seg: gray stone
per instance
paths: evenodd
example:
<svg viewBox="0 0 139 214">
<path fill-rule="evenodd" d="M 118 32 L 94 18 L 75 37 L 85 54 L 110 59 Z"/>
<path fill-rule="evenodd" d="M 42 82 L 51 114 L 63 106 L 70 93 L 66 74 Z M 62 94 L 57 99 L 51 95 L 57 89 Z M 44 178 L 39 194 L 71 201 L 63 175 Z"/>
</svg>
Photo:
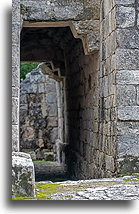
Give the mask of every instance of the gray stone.
<svg viewBox="0 0 139 214">
<path fill-rule="evenodd" d="M 133 27 L 135 23 L 135 9 L 134 7 L 118 6 L 116 9 L 116 25 L 119 27 L 124 28 L 129 27 Z"/>
<path fill-rule="evenodd" d="M 128 106 L 124 107 L 118 107 L 118 118 L 119 120 L 128 121 L 139 121 L 139 106 L 133 106 L 129 107 L 131 106 Z"/>
<path fill-rule="evenodd" d="M 139 135 L 139 122 L 127 122 L 123 121 L 125 122 L 119 121 L 117 123 L 117 134 L 120 135 Z"/>
<path fill-rule="evenodd" d="M 139 87 L 137 87 L 137 105 L 139 105 Z"/>
<path fill-rule="evenodd" d="M 138 58 L 139 54 L 139 50 L 137 49 L 119 49 L 119 47 L 116 51 L 116 68 L 119 70 L 138 70 L 139 68 L 139 62 Z"/>
<path fill-rule="evenodd" d="M 18 124 L 19 108 L 18 110 L 18 106 L 19 102 L 18 98 L 13 97 L 12 100 L 12 124 L 15 124 L 13 125 Z"/>
<path fill-rule="evenodd" d="M 116 83 L 119 84 L 125 85 L 126 83 L 126 85 L 139 84 L 139 70 L 119 70 L 121 71 L 117 71 L 116 76 Z"/>
<path fill-rule="evenodd" d="M 117 153 L 118 157 L 124 157 L 128 156 L 137 157 L 139 156 L 139 135 L 134 136 L 134 135 L 132 136 L 118 136 L 117 139 Z"/>
<path fill-rule="evenodd" d="M 135 86 L 129 85 L 118 85 L 117 90 L 117 105 L 120 106 L 131 106 L 136 105 L 136 90 Z"/>
<path fill-rule="evenodd" d="M 20 152 L 13 152 L 12 157 L 12 196 L 17 197 L 15 196 L 20 196 L 35 197 L 35 181 L 34 170 L 34 166 L 29 154 L 24 153 Z"/>
<path fill-rule="evenodd" d="M 12 125 L 12 151 L 16 152 L 19 151 L 19 130 L 18 125 Z"/>
<path fill-rule="evenodd" d="M 116 32 L 117 36 L 116 40 L 117 39 L 118 46 L 121 48 L 131 49 L 135 49 L 139 48 L 139 31 L 135 29 L 117 29 Z"/>
<path fill-rule="evenodd" d="M 115 0 L 115 4 L 128 5 L 130 5 L 135 3 L 135 0 L 123 0 L 125 1 L 121 0 Z"/>
</svg>

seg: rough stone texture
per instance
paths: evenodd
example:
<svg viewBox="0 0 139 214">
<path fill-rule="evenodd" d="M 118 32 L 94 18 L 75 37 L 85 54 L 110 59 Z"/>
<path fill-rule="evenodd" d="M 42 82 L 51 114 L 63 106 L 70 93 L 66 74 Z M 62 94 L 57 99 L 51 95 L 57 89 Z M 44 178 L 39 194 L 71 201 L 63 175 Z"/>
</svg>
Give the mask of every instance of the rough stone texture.
<svg viewBox="0 0 139 214">
<path fill-rule="evenodd" d="M 35 186 L 34 181 L 35 183 L 34 170 L 34 166 L 32 161 L 30 155 L 25 153 L 19 152 L 13 152 L 12 157 L 12 196 L 16 197 L 17 196 L 23 196 L 34 197 L 35 195 Z"/>
<path fill-rule="evenodd" d="M 53 158 L 51 157 L 50 159 L 54 160 L 56 155 L 54 153 L 56 140 L 58 139 L 58 114 L 56 85 L 56 81 L 52 79 L 47 75 L 43 74 L 39 69 L 35 69 L 26 75 L 26 78 L 21 82 L 20 97 L 20 147 L 21 151 L 32 152 L 30 151 L 35 151 L 36 155 L 31 157 L 34 159 L 44 159 L 48 160 L 48 155 L 46 158 L 46 153 L 53 152 Z"/>
<path fill-rule="evenodd" d="M 41 61 L 52 60 L 56 66 L 58 66 L 67 79 L 65 88 L 67 99 L 65 114 L 66 131 L 65 142 L 69 141 L 69 148 L 65 148 L 67 158 L 71 163 L 75 176 L 84 178 L 111 176 L 115 173 L 128 173 L 138 167 L 138 154 L 136 151 L 138 147 L 138 111 L 139 99 L 138 91 L 139 83 L 138 79 L 139 63 L 139 48 L 138 43 L 139 21 L 139 7 L 137 1 L 129 0 L 121 1 L 123 0 L 102 0 L 100 6 L 100 18 L 99 16 L 99 1 L 94 0 L 74 1 L 65 0 L 57 1 L 41 1 L 31 0 L 29 1 L 21 0 L 21 24 L 25 25 L 30 24 L 29 28 L 23 28 L 21 38 L 21 60 L 36 61 Z M 13 76 L 12 84 L 13 90 L 13 126 L 19 126 L 18 98 L 19 94 L 19 54 L 20 48 L 19 41 L 20 11 L 19 1 L 13 1 L 13 68 L 12 66 Z M 66 22 L 66 27 L 69 25 L 75 38 L 82 38 L 83 48 L 79 39 L 73 40 L 73 36 L 68 29 L 55 24 L 61 24 L 60 20 Z M 49 28 L 31 28 L 38 21 L 51 24 Z M 19 140 L 14 134 L 13 141 L 17 143 L 17 148 L 14 142 L 14 149 L 18 150 Z M 39 91 L 43 91 L 43 86 L 40 84 Z M 126 151 L 128 151 L 127 147 L 131 148 L 131 153 Z M 90 54 L 90 56 L 84 56 L 83 49 L 85 54 Z M 52 23 L 57 27 L 52 29 Z M 100 53 L 94 53 L 100 49 Z M 24 109 L 28 108 L 24 104 Z M 61 132 L 61 137 L 65 134 Z M 32 90 L 36 91 L 35 86 Z M 133 155 L 129 158 L 128 159 L 128 155 Z M 100 20 L 100 26 L 97 26 Z M 100 27 L 100 36 L 98 33 Z M 98 45 L 100 39 L 100 48 Z M 95 65 L 97 61 L 99 66 Z M 123 97 L 123 90 L 125 92 Z"/>
<path fill-rule="evenodd" d="M 46 192 L 44 195 L 43 200 L 137 200 L 139 199 L 138 178 L 138 174 L 137 174 L 133 176 L 126 176 L 118 178 L 100 179 L 83 180 L 73 181 L 68 180 L 68 181 L 59 182 L 53 183 L 51 182 L 52 185 L 55 184 L 55 186 L 58 185 L 55 190 L 58 192 L 49 194 Z M 41 186 L 49 184 L 48 182 L 40 182 L 38 183 L 37 184 L 37 193 L 39 196 L 39 194 L 42 190 Z M 38 200 L 40 200 L 38 196 L 37 199 Z"/>
</svg>

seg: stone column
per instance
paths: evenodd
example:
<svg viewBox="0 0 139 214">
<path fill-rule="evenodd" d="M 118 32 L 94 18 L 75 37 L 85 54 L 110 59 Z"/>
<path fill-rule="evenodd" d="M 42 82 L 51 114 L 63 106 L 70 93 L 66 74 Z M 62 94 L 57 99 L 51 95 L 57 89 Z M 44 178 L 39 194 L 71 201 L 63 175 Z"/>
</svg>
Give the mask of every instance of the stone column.
<svg viewBox="0 0 139 214">
<path fill-rule="evenodd" d="M 18 0 L 13 0 L 13 4 L 12 19 L 12 150 L 15 151 L 19 151 L 19 96 L 20 78 L 20 1 Z"/>
<path fill-rule="evenodd" d="M 12 157 L 12 196 L 27 196 L 34 197 L 35 195 L 35 185 L 34 167 L 33 163 L 29 155 L 19 152 L 19 101 L 20 79 L 20 0 L 13 0 L 12 3 L 12 152 L 13 150 Z"/>
</svg>

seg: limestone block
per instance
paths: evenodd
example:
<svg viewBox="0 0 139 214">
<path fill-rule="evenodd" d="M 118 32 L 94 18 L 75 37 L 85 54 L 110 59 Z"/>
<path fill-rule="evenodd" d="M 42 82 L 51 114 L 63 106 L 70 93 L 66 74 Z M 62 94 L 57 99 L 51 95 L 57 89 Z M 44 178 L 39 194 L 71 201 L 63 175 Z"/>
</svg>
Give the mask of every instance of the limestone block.
<svg viewBox="0 0 139 214">
<path fill-rule="evenodd" d="M 118 45 L 120 48 L 133 49 L 139 48 L 139 31 L 135 29 L 117 29 L 116 32 L 116 36 Z"/>
<path fill-rule="evenodd" d="M 110 170 L 110 171 L 114 172 L 115 168 L 114 158 L 111 156 L 105 155 L 105 156 L 106 170 Z"/>
<path fill-rule="evenodd" d="M 12 65 L 13 67 L 17 67 L 19 65 L 20 61 L 20 46 L 18 45 L 12 45 Z"/>
<path fill-rule="evenodd" d="M 19 129 L 18 125 L 12 125 L 12 151 L 13 151 L 17 152 L 19 149 Z"/>
<path fill-rule="evenodd" d="M 44 83 L 39 83 L 38 86 L 38 93 L 45 93 L 45 87 Z M 36 93 L 37 89 L 37 84 L 33 84 L 32 87 L 33 91 L 32 89 L 33 92 L 31 93 Z"/>
<path fill-rule="evenodd" d="M 12 194 L 15 198 L 17 196 L 21 196 L 34 197 L 35 195 L 35 183 L 34 166 L 29 154 L 24 153 L 20 152 L 13 152 L 12 157 Z"/>
<path fill-rule="evenodd" d="M 19 22 L 20 24 L 20 0 L 13 0 L 12 3 L 12 23 L 14 23 L 15 21 L 15 23 Z"/>
<path fill-rule="evenodd" d="M 104 16 L 105 16 L 109 13 L 112 8 L 112 0 L 104 0 Z"/>
<path fill-rule="evenodd" d="M 54 93 L 50 93 L 46 94 L 46 103 L 56 103 L 57 102 L 56 91 L 54 92 L 56 93 L 52 92 Z"/>
<path fill-rule="evenodd" d="M 135 84 L 139 84 L 139 70 L 129 70 L 131 71 L 127 70 L 119 70 L 121 71 L 117 71 L 116 76 L 116 82 L 117 84 L 126 85 L 124 84 L 128 85 L 133 84 L 131 85 Z"/>
<path fill-rule="evenodd" d="M 12 26 L 12 44 L 17 44 L 17 45 L 21 43 L 19 43 L 20 41 L 20 24 L 18 23 L 13 23 Z"/>
<path fill-rule="evenodd" d="M 120 106 L 125 106 L 136 105 L 136 90 L 135 86 L 131 85 L 118 85 L 117 90 L 117 105 Z"/>
<path fill-rule="evenodd" d="M 48 110 L 50 118 L 52 116 L 57 116 L 57 108 L 56 104 L 51 104 L 49 107 L 49 110 Z"/>
<path fill-rule="evenodd" d="M 98 31 L 99 33 L 99 20 L 94 20 L 90 19 L 92 20 L 88 20 L 82 21 L 84 20 L 80 21 L 74 21 L 72 22 L 76 30 L 78 35 L 83 35 L 94 32 L 96 34 Z"/>
<path fill-rule="evenodd" d="M 139 68 L 139 59 L 138 61 L 139 54 L 139 50 L 137 49 L 119 49 L 119 47 L 116 51 L 116 65 L 117 69 L 122 70 L 122 69 L 125 70 L 138 70 Z"/>
<path fill-rule="evenodd" d="M 25 20 L 25 18 L 29 20 L 45 20 L 49 21 L 58 20 L 60 21 L 61 20 L 77 19 L 77 17 L 83 18 L 84 7 L 83 6 L 83 0 L 76 0 L 78 1 L 70 0 L 60 0 L 62 1 L 55 0 L 51 2 L 52 1 L 41 1 L 41 4 L 38 4 L 38 1 L 33 1 L 33 5 L 31 1 L 22 0 L 21 3 L 22 4 L 22 8 L 21 13 L 23 14 L 24 18 Z"/>
<path fill-rule="evenodd" d="M 114 0 L 116 5 L 119 4 L 124 5 L 128 5 L 136 3 L 135 2 L 135 0 L 123 0 L 125 1 L 121 0 Z"/>
<path fill-rule="evenodd" d="M 19 89 L 15 87 L 12 87 L 12 97 L 18 97 L 19 93 Z"/>
<path fill-rule="evenodd" d="M 12 86 L 17 87 L 19 87 L 19 73 L 20 75 L 19 67 L 15 66 L 14 68 L 12 65 Z"/>
<path fill-rule="evenodd" d="M 57 138 L 58 140 L 58 128 L 53 128 L 53 129 L 50 134 L 50 137 L 52 142 L 56 141 Z"/>
<path fill-rule="evenodd" d="M 129 27 L 133 27 L 135 23 L 135 9 L 134 7 L 118 6 L 116 9 L 116 25 L 119 27 L 124 28 Z"/>
<path fill-rule="evenodd" d="M 27 95 L 26 94 L 22 94 L 21 92 L 20 99 L 20 104 L 27 104 Z"/>
<path fill-rule="evenodd" d="M 18 124 L 18 117 L 19 112 L 19 108 L 18 104 L 19 106 L 19 102 L 18 98 L 13 97 L 12 100 L 12 124 L 15 124 L 13 125 Z"/>
<path fill-rule="evenodd" d="M 120 135 L 124 135 L 126 136 L 133 135 L 131 136 L 135 135 L 139 135 L 139 122 L 134 122 L 136 121 L 132 122 L 126 122 L 118 121 L 117 124 L 117 128 L 116 126 L 117 130 L 117 134 Z"/>
<path fill-rule="evenodd" d="M 139 87 L 137 87 L 137 105 L 139 105 Z"/>
<path fill-rule="evenodd" d="M 88 52 L 90 52 L 90 53 L 94 51 L 95 50 L 99 50 L 99 34 L 93 32 L 88 34 L 87 35 L 87 40 L 88 48 Z"/>
<path fill-rule="evenodd" d="M 134 157 L 139 156 L 139 136 L 137 135 L 134 135 L 130 136 L 118 136 L 117 139 L 117 153 L 118 157 L 126 157 L 127 155 L 134 156 Z"/>
<path fill-rule="evenodd" d="M 126 120 L 135 121 L 139 121 L 139 106 L 127 106 L 125 107 L 118 107 L 118 118 L 119 120 L 128 121 Z"/>
</svg>

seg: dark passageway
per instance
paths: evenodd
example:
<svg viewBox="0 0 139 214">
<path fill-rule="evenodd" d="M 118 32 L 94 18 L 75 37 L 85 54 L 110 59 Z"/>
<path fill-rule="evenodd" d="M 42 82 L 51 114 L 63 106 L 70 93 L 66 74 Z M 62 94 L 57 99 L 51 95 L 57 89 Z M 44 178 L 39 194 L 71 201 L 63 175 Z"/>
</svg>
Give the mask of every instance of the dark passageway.
<svg viewBox="0 0 139 214">
<path fill-rule="evenodd" d="M 81 39 L 75 39 L 69 27 L 46 28 L 44 27 L 37 27 L 32 28 L 23 28 L 21 34 L 21 61 L 40 62 L 45 62 L 52 61 L 55 68 L 59 68 L 61 77 L 63 78 L 63 117 L 62 138 L 60 144 L 59 155 L 61 156 L 63 152 L 65 156 L 61 161 L 60 166 L 66 165 L 66 177 L 73 179 L 85 179 L 94 177 L 98 177 L 99 174 L 102 167 L 96 159 L 98 143 L 98 101 L 97 96 L 98 91 L 97 72 L 98 54 L 96 54 L 85 56 Z M 42 168 L 42 173 L 36 174 L 37 180 L 47 179 L 54 180 L 60 175 L 61 171 L 55 170 L 51 172 L 51 168 L 56 168 L 49 165 L 46 176 Z M 60 179 L 64 178 L 65 174 L 61 175 Z"/>
</svg>

